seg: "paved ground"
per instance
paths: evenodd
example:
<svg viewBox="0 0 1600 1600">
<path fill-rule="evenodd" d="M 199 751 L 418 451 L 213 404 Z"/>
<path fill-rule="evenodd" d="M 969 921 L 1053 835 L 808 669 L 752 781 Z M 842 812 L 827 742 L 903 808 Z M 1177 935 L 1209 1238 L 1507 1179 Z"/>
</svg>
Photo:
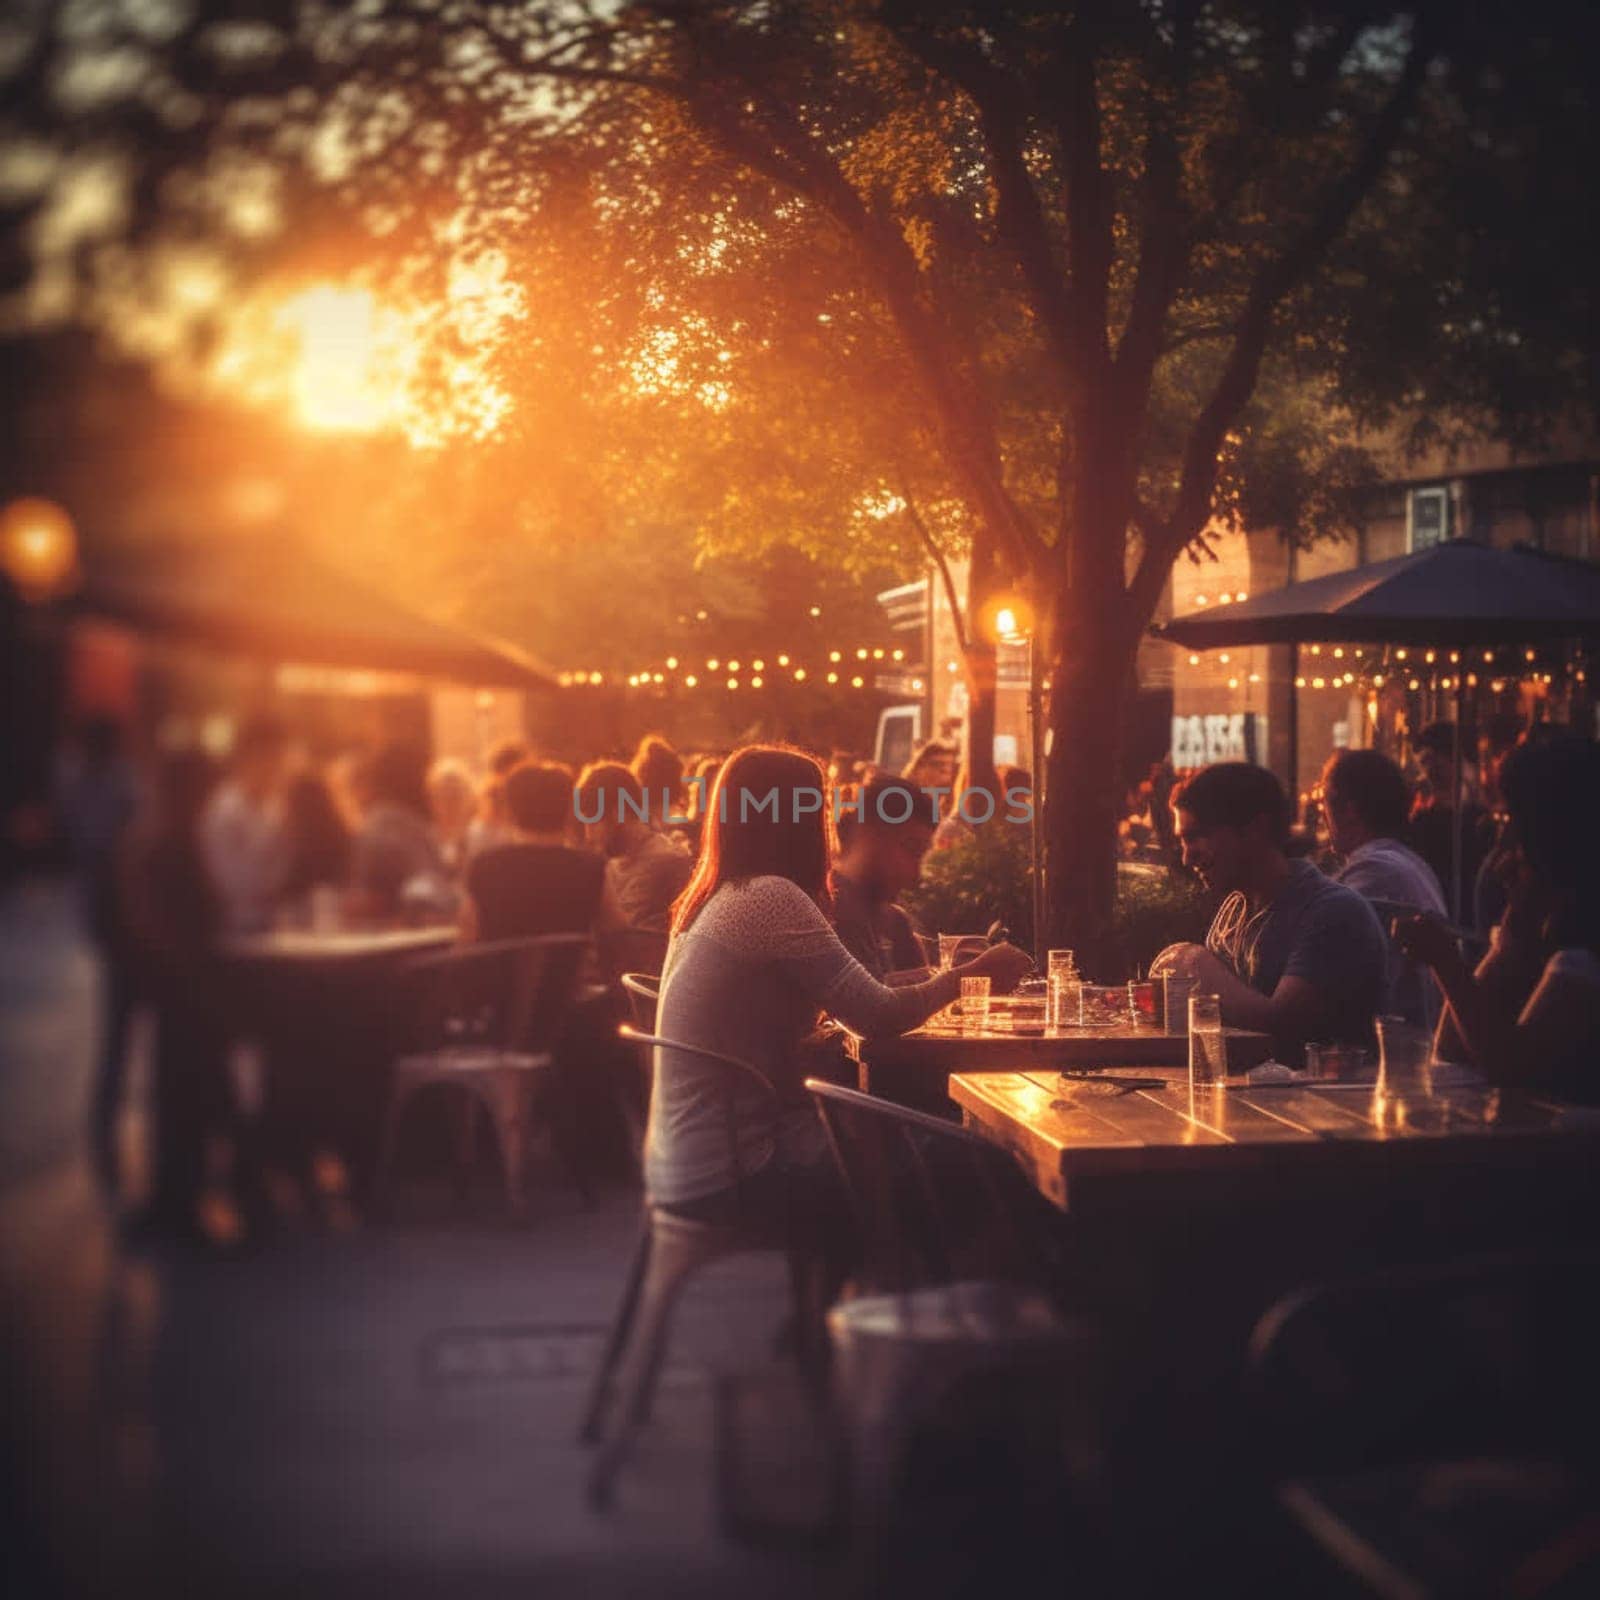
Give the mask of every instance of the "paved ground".
<svg viewBox="0 0 1600 1600">
<path fill-rule="evenodd" d="M 727 1264 L 691 1292 L 657 1412 L 609 1517 L 586 1511 L 578 1488 L 588 1456 L 573 1441 L 580 1402 L 630 1245 L 637 1197 L 614 1191 L 588 1212 L 551 1178 L 526 1224 L 435 1224 L 320 1231 L 300 1225 L 253 1257 L 213 1260 L 175 1249 L 132 1255 L 121 1249 L 78 1142 L 93 1054 L 96 971 L 59 886 L 30 886 L 0 898 L 0 1343 L 11 1526 L 0 1525 L 15 1592 L 144 1594 L 174 1575 L 210 1580 L 210 1593 L 564 1594 L 809 1594 L 834 1585 L 824 1556 L 767 1553 L 719 1532 L 713 1493 L 712 1374 L 770 1366 L 773 1332 L 785 1306 L 782 1270 L 762 1257 Z"/>
</svg>

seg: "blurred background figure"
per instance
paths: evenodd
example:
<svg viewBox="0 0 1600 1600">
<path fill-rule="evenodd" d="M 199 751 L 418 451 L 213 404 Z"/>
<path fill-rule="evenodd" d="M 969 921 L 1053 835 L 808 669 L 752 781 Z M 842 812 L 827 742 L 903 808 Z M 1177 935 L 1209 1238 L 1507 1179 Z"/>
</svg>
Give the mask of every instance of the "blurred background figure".
<svg viewBox="0 0 1600 1600">
<path fill-rule="evenodd" d="M 200 828 L 205 862 L 220 899 L 225 929 L 238 935 L 270 929 L 286 866 L 282 806 L 288 739 L 286 728 L 275 718 L 260 715 L 244 722 L 234 743 L 228 775 L 209 800 Z"/>
<path fill-rule="evenodd" d="M 1403 911 L 1428 912 L 1443 918 L 1447 913 L 1441 886 L 1431 867 L 1401 839 L 1406 829 L 1407 792 L 1404 776 L 1397 764 L 1374 749 L 1335 751 L 1323 768 L 1321 787 L 1330 845 L 1339 863 L 1331 876 L 1368 899 L 1386 928 L 1392 916 Z M 1439 1016 L 1434 985 L 1424 972 L 1391 943 L 1385 1012 L 1431 1028 Z"/>
<path fill-rule="evenodd" d="M 569 845 L 574 780 L 571 770 L 559 764 L 527 762 L 505 778 L 505 798 L 516 839 L 481 852 L 467 867 L 461 926 L 463 939 L 501 940 L 559 933 L 590 933 L 595 925 L 604 887 L 605 861 L 597 852 Z"/>
<path fill-rule="evenodd" d="M 319 905 L 331 902 L 348 884 L 351 856 L 351 835 L 327 779 L 317 771 L 306 768 L 292 777 L 285 790 L 283 820 L 286 865 L 281 890 L 281 906 L 303 924 L 317 926 Z"/>
<path fill-rule="evenodd" d="M 630 769 L 640 785 L 647 803 L 649 820 L 658 828 L 668 827 L 668 819 L 682 816 L 684 763 L 672 745 L 660 734 L 650 734 L 642 738 L 630 763 Z"/>
<path fill-rule="evenodd" d="M 426 791 L 427 759 L 420 746 L 397 740 L 379 750 L 372 763 L 372 800 L 352 846 L 352 903 L 357 916 L 389 921 L 405 915 L 422 918 L 454 916 L 458 899 L 432 826 Z"/>
<path fill-rule="evenodd" d="M 1456 741 L 1454 724 L 1436 721 L 1422 729 L 1413 745 L 1420 776 L 1410 814 L 1410 844 L 1435 872 L 1448 904 L 1455 905 L 1454 895 L 1456 815 L 1460 807 L 1460 851 L 1461 915 L 1470 914 L 1467 900 L 1492 841 L 1492 822 L 1484 807 L 1472 798 L 1476 785 L 1474 759 L 1477 738 L 1468 730 L 1462 729 L 1460 744 L 1462 766 L 1459 792 L 1452 794 Z"/>
<path fill-rule="evenodd" d="M 152 1009 L 155 1027 L 151 1115 L 152 1186 L 140 1224 L 187 1239 L 203 1240 L 198 1213 L 208 1135 L 231 1127 L 232 1105 L 226 1070 L 226 1009 L 220 980 L 219 945 L 225 926 L 225 905 L 213 884 L 200 838 L 215 775 L 209 760 L 197 750 L 170 753 L 160 765 L 153 812 L 131 841 L 124 868 L 129 930 L 138 955 L 141 989 Z"/>
<path fill-rule="evenodd" d="M 922 744 L 913 754 L 901 776 L 915 788 L 942 788 L 949 791 L 939 797 L 940 817 L 948 816 L 953 808 L 953 790 L 956 782 L 959 756 L 956 745 L 931 738 Z"/>
<path fill-rule="evenodd" d="M 586 844 L 606 858 L 604 898 L 600 915 L 603 948 L 611 970 L 661 971 L 673 907 L 693 873 L 695 860 L 680 841 L 637 818 L 646 802 L 642 786 L 630 769 L 616 762 L 594 762 L 584 769 L 577 784 L 576 811 L 583 824 Z"/>
<path fill-rule="evenodd" d="M 121 1105 L 129 1029 L 136 998 L 135 974 L 119 880 L 119 857 L 140 805 L 136 772 L 123 753 L 120 727 L 112 718 L 98 717 L 85 722 L 77 738 L 63 750 L 56 774 L 56 810 L 76 874 L 84 929 L 100 960 L 100 1023 L 95 1087 L 91 1104 L 91 1149 L 103 1179 L 114 1189 L 117 1179 L 115 1128 Z"/>
<path fill-rule="evenodd" d="M 468 858 L 496 844 L 512 842 L 516 836 L 506 808 L 504 796 L 504 779 L 518 766 L 532 758 L 532 751 L 522 740 L 509 739 L 501 742 L 490 752 L 487 764 L 487 775 L 479 793 L 477 814 L 467 826 L 464 849 Z"/>
<path fill-rule="evenodd" d="M 470 771 L 463 762 L 452 757 L 434 761 L 427 775 L 426 788 L 437 841 L 446 866 L 452 874 L 459 875 L 464 869 L 468 854 L 468 835 L 471 824 L 479 809 L 479 796 Z"/>
<path fill-rule="evenodd" d="M 723 760 L 720 756 L 706 755 L 700 757 L 691 764 L 686 789 L 686 811 L 689 821 L 675 830 L 683 840 L 691 855 L 697 855 L 702 841 L 706 812 Z"/>
</svg>

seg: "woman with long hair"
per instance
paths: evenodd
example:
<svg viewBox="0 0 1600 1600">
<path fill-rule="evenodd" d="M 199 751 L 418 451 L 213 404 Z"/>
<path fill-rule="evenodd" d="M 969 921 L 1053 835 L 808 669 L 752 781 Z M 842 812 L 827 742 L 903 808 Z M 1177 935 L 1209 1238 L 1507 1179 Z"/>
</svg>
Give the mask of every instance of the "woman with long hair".
<svg viewBox="0 0 1600 1600">
<path fill-rule="evenodd" d="M 1600 766 L 1600 744 L 1577 736 L 1520 745 L 1505 758 L 1499 780 L 1508 818 L 1498 851 L 1508 891 L 1507 909 L 1476 972 L 1468 970 L 1451 929 L 1435 917 L 1417 917 L 1398 922 L 1395 932 L 1402 949 L 1434 969 L 1447 1004 L 1438 1035 L 1440 1053 L 1468 1055 L 1495 1083 L 1539 1090 L 1567 1099 L 1600 1104 Z"/>
<path fill-rule="evenodd" d="M 645 1161 L 646 1186 L 653 1203 L 691 1215 L 763 1217 L 780 1229 L 817 1220 L 837 1199 L 818 1120 L 803 1097 L 800 1047 L 824 1010 L 863 1036 L 893 1035 L 912 1028 L 958 997 L 961 976 L 988 975 L 999 992 L 1013 988 L 1031 964 L 1025 953 L 1007 944 L 990 947 L 971 962 L 914 985 L 888 987 L 875 980 L 841 943 L 827 915 L 827 878 L 834 841 L 825 775 L 815 758 L 791 748 L 749 745 L 728 758 L 711 793 L 702 848 L 693 876 L 675 906 L 658 1012 L 660 1034 L 748 1062 L 771 1082 L 784 1109 L 776 1114 L 758 1087 L 694 1056 L 664 1047 L 657 1052 Z M 734 1134 L 730 1142 L 727 1116 L 731 1093 Z"/>
</svg>

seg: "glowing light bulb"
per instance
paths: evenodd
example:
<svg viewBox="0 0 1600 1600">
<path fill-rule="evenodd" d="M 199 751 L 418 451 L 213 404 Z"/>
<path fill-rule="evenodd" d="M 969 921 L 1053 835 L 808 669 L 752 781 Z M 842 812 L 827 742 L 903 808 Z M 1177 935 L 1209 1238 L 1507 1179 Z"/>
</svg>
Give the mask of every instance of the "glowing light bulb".
<svg viewBox="0 0 1600 1600">
<path fill-rule="evenodd" d="M 678 666 L 678 659 L 674 656 L 669 656 L 666 660 L 665 665 L 668 670 L 675 670 Z"/>
<path fill-rule="evenodd" d="M 750 684 L 751 688 L 759 689 L 763 684 L 763 678 L 758 674 L 751 677 Z"/>
<path fill-rule="evenodd" d="M 892 659 L 896 662 L 904 660 L 904 649 L 897 648 L 892 651 Z"/>
<path fill-rule="evenodd" d="M 804 682 L 807 676 L 806 668 L 800 667 L 795 669 L 793 676 L 795 682 Z"/>
<path fill-rule="evenodd" d="M 764 671 L 765 663 L 760 659 L 756 659 L 751 663 L 752 671 L 758 673 Z"/>
<path fill-rule="evenodd" d="M 851 686 L 858 689 L 864 687 L 864 680 L 861 676 L 856 676 L 851 679 Z"/>
<path fill-rule="evenodd" d="M 789 666 L 790 662 L 790 657 L 786 654 L 780 654 L 777 658 L 778 665 L 785 668 Z"/>
<path fill-rule="evenodd" d="M 727 678 L 726 686 L 730 691 L 739 689 L 739 680 L 734 677 Z"/>
<path fill-rule="evenodd" d="M 698 678 L 692 673 L 686 675 L 684 681 L 686 687 L 693 688 L 697 686 Z"/>
<path fill-rule="evenodd" d="M 837 664 L 842 658 L 842 653 L 838 650 L 832 650 L 829 654 L 829 660 Z"/>
<path fill-rule="evenodd" d="M 713 672 L 717 671 L 719 667 L 719 660 L 716 658 L 709 658 L 706 663 L 707 670 Z"/>
<path fill-rule="evenodd" d="M 727 670 L 730 672 L 737 672 L 740 667 L 740 663 L 736 660 L 729 660 L 727 663 Z"/>
<path fill-rule="evenodd" d="M 1200 663 L 1200 656 L 1192 652 L 1188 658 L 1190 666 L 1198 666 Z"/>
<path fill-rule="evenodd" d="M 827 682 L 830 684 L 837 684 L 839 680 L 839 673 L 830 671 L 827 675 Z"/>
</svg>

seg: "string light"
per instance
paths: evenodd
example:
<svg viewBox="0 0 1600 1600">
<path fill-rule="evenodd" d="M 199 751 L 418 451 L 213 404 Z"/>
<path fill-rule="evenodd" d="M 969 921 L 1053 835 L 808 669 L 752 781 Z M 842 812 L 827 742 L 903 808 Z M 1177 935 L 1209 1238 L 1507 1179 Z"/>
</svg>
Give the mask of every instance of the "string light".
<svg viewBox="0 0 1600 1600">
<path fill-rule="evenodd" d="M 726 686 L 730 691 L 739 689 L 739 680 L 735 677 L 729 677 L 726 682 Z"/>
<path fill-rule="evenodd" d="M 786 654 L 779 654 L 777 660 L 779 667 L 787 668 L 790 663 L 790 657 Z"/>
<path fill-rule="evenodd" d="M 795 669 L 793 676 L 795 682 L 801 682 L 805 681 L 807 675 L 806 670 L 802 666 Z"/>
<path fill-rule="evenodd" d="M 693 688 L 697 686 L 698 680 L 694 674 L 689 674 L 685 676 L 684 682 L 686 687 Z"/>
<path fill-rule="evenodd" d="M 827 675 L 826 681 L 831 685 L 839 682 L 839 673 L 831 671 Z"/>
<path fill-rule="evenodd" d="M 763 678 L 758 674 L 751 677 L 750 682 L 750 686 L 755 689 L 760 689 L 763 685 Z"/>
<path fill-rule="evenodd" d="M 859 676 L 851 678 L 851 685 L 855 688 L 861 688 L 864 684 L 864 679 Z"/>
<path fill-rule="evenodd" d="M 665 665 L 668 670 L 676 670 L 678 666 L 678 659 L 674 656 L 668 656 L 665 661 Z"/>
</svg>

